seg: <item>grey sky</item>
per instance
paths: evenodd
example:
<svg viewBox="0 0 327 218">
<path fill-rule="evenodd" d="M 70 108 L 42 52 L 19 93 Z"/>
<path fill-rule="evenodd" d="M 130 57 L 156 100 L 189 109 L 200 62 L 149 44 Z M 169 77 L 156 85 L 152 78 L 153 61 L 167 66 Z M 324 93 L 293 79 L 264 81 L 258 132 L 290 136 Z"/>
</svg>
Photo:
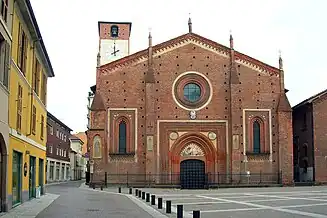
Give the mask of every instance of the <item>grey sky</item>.
<svg viewBox="0 0 327 218">
<path fill-rule="evenodd" d="M 86 130 L 87 96 L 90 86 L 95 84 L 96 57 L 98 50 L 98 21 L 119 21 L 132 22 L 131 43 L 131 54 L 147 47 L 148 28 L 152 28 L 153 43 L 157 44 L 188 32 L 187 22 L 189 12 L 191 14 L 194 32 L 224 45 L 229 45 L 229 31 L 232 30 L 235 49 L 266 63 L 278 67 L 278 50 L 281 49 L 284 62 L 286 88 L 290 90 L 288 96 L 292 106 L 326 88 L 327 67 L 324 63 L 327 46 L 327 29 L 325 23 L 327 19 L 327 0 L 228 0 L 223 1 L 217 0 L 168 0 L 162 1 L 136 0 L 115 1 L 103 0 L 31 0 L 34 11 L 50 57 L 56 76 L 48 81 L 48 110 L 75 131 L 82 131 Z"/>
</svg>

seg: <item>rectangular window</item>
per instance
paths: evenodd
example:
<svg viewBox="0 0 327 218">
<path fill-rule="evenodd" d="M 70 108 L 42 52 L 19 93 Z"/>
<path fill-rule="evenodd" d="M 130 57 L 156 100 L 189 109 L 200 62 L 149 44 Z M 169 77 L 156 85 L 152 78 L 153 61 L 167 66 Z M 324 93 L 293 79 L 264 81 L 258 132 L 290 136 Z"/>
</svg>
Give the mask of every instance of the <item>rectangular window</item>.
<svg viewBox="0 0 327 218">
<path fill-rule="evenodd" d="M 17 110 L 16 117 L 17 115 L 16 125 L 16 129 L 19 134 L 21 132 L 22 120 L 22 103 L 23 89 L 21 85 L 18 85 L 17 102 Z"/>
<path fill-rule="evenodd" d="M 35 136 L 36 128 L 36 108 L 33 104 L 32 115 L 32 132 Z"/>
<path fill-rule="evenodd" d="M 7 23 L 8 13 L 8 0 L 1 0 L 1 16 L 2 16 L 4 21 Z"/>
<path fill-rule="evenodd" d="M 46 93 L 47 87 L 46 89 L 47 85 L 47 76 L 43 73 L 42 73 L 41 88 L 41 100 L 45 106 L 46 104 Z"/>
<path fill-rule="evenodd" d="M 22 26 L 23 25 L 19 24 L 18 39 L 18 49 L 17 60 L 17 64 L 22 73 L 25 75 L 26 68 L 27 56 L 27 37 L 22 28 Z"/>
<path fill-rule="evenodd" d="M 49 153 L 52 154 L 53 150 L 53 148 L 51 144 L 49 147 Z"/>
<path fill-rule="evenodd" d="M 41 123 L 40 124 L 41 132 L 40 137 L 42 141 L 44 137 L 44 117 L 45 116 L 41 115 Z"/>
<path fill-rule="evenodd" d="M 57 128 L 56 133 L 56 137 L 59 138 L 59 130 Z"/>
<path fill-rule="evenodd" d="M 40 75 L 40 64 L 35 55 L 34 58 L 34 64 L 33 71 L 34 69 L 33 74 L 33 88 L 36 94 L 39 95 L 39 91 Z"/>
<path fill-rule="evenodd" d="M 0 81 L 8 90 L 9 80 L 9 69 L 10 51 L 10 47 L 8 43 L 2 38 L 0 36 L 0 53 L 5 55 L 0 55 Z"/>
<path fill-rule="evenodd" d="M 59 155 L 59 148 L 57 148 L 56 151 L 56 155 Z"/>
<path fill-rule="evenodd" d="M 66 135 L 64 135 L 64 140 L 66 143 Z"/>
</svg>

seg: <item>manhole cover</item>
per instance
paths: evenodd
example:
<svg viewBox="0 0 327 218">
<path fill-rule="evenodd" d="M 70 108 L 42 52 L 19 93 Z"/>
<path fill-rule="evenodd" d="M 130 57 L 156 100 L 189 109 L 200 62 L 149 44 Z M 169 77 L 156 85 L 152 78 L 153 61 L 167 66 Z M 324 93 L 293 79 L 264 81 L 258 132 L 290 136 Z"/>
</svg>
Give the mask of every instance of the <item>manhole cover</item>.
<svg viewBox="0 0 327 218">
<path fill-rule="evenodd" d="M 100 210 L 98 209 L 87 209 L 87 211 L 91 212 L 95 212 Z"/>
</svg>

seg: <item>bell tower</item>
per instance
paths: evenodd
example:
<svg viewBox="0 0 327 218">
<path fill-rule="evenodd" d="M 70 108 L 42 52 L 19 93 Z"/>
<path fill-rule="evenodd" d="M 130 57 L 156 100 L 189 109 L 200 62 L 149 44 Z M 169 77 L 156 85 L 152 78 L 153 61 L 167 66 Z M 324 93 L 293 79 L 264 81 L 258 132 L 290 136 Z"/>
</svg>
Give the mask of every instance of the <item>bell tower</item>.
<svg viewBox="0 0 327 218">
<path fill-rule="evenodd" d="M 98 21 L 99 37 L 99 46 L 100 66 L 106 64 L 124 57 L 130 55 L 130 38 L 132 22 L 108 22 Z"/>
</svg>

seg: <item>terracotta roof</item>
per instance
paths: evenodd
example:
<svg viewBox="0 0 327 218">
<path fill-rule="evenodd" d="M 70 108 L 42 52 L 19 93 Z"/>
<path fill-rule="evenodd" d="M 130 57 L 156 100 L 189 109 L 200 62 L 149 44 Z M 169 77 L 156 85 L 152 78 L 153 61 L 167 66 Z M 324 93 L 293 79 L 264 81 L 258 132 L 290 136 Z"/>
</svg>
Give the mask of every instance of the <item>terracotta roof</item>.
<svg viewBox="0 0 327 218">
<path fill-rule="evenodd" d="M 219 51 L 224 53 L 229 54 L 230 48 L 194 33 L 189 33 L 182 35 L 154 46 L 153 47 L 153 52 L 154 54 L 159 51 L 163 49 L 171 47 L 176 44 L 180 43 L 186 40 L 196 40 L 209 46 Z M 148 54 L 148 49 L 145 49 L 125 57 L 109 63 L 99 67 L 100 71 L 104 71 L 118 67 L 130 64 L 142 58 L 147 58 Z M 275 67 L 271 66 L 251 57 L 241 53 L 235 50 L 235 59 L 241 61 L 255 65 L 260 68 L 279 75 L 279 69 Z"/>
<path fill-rule="evenodd" d="M 86 132 L 79 132 L 73 135 L 78 138 L 82 141 L 83 141 L 83 145 L 84 144 L 82 147 L 82 154 L 86 154 L 87 152 L 87 145 L 86 147 L 87 143 L 87 137 L 85 133 Z"/>
<path fill-rule="evenodd" d="M 82 140 L 74 135 L 71 135 L 70 140 L 79 141 L 83 144 L 84 144 Z"/>
<path fill-rule="evenodd" d="M 327 94 L 327 89 L 323 90 L 324 91 L 317 93 L 319 94 L 314 95 L 307 99 L 294 106 L 293 105 L 293 109 L 295 109 L 303 105 L 312 103 L 313 102 L 326 94 Z"/>
</svg>

